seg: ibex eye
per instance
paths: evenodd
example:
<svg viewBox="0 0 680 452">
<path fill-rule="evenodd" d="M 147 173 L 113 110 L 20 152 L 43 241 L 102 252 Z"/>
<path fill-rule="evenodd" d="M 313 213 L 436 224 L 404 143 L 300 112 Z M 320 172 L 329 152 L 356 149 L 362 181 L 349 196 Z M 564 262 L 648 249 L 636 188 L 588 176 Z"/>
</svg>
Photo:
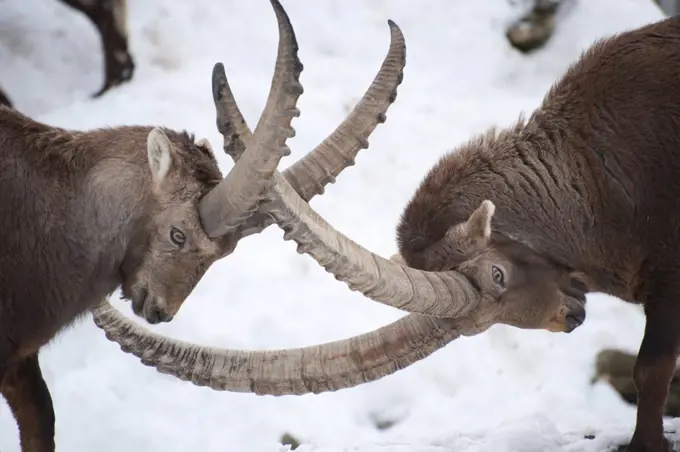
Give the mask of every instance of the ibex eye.
<svg viewBox="0 0 680 452">
<path fill-rule="evenodd" d="M 492 277 L 494 282 L 499 285 L 504 286 L 504 274 L 502 270 L 498 267 L 494 265 L 493 264 L 491 269 L 492 273 Z"/>
<path fill-rule="evenodd" d="M 184 233 L 175 227 L 172 227 L 170 231 L 170 238 L 172 242 L 178 246 L 180 246 L 184 245 L 186 239 Z"/>
</svg>

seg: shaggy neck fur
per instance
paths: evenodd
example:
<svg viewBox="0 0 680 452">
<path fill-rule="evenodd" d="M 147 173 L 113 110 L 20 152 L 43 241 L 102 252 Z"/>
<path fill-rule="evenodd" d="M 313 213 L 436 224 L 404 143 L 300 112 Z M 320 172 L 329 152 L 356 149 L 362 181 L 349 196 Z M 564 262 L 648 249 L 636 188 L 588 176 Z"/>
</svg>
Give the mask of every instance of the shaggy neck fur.
<svg viewBox="0 0 680 452">
<path fill-rule="evenodd" d="M 520 241 L 565 267 L 585 273 L 591 281 L 591 290 L 603 291 L 632 301 L 631 287 L 638 269 L 634 266 L 617 266 L 616 262 L 629 263 L 637 250 L 634 245 L 620 249 L 609 241 L 608 228 L 615 227 L 618 232 L 617 241 L 623 236 L 634 237 L 631 228 L 632 206 L 618 189 L 612 190 L 611 181 L 597 179 L 598 163 L 586 149 L 579 149 L 558 127 L 547 127 L 542 116 L 537 113 L 526 124 L 521 120 L 514 127 L 498 132 L 492 130 L 442 158 L 427 175 L 404 212 L 398 230 L 400 251 L 409 264 L 418 267 L 418 252 L 440 239 L 452 225 L 464 221 L 486 199 L 491 199 L 497 206 L 492 225 L 492 239 L 499 234 Z M 606 211 L 607 221 L 599 221 Z"/>
<path fill-rule="evenodd" d="M 501 233 L 521 241 L 562 265 L 585 273 L 591 280 L 591 290 L 609 293 L 625 300 L 646 303 L 656 282 L 663 274 L 676 274 L 678 270 L 676 247 L 680 236 L 680 223 L 675 219 L 680 197 L 680 148 L 677 144 L 680 113 L 680 90 L 668 88 L 677 86 L 677 72 L 674 68 L 680 67 L 680 23 L 676 17 L 628 33 L 601 40 L 584 53 L 549 90 L 542 103 L 526 124 L 496 134 L 488 133 L 441 159 L 429 173 L 405 210 L 398 232 L 400 251 L 409 264 L 417 265 L 417 252 L 439 240 L 450 226 L 465 219 L 486 198 L 496 203 L 492 235 Z"/>
<path fill-rule="evenodd" d="M 50 128 L 0 107 L 0 158 L 4 161 L 0 168 L 0 229 L 0 268 L 13 268 L 11 284 L 4 284 L 0 274 L 0 296 L 7 309 L 14 310 L 16 318 L 32 318 L 34 331 L 45 325 L 68 324 L 91 305 L 116 289 L 121 282 L 119 269 L 135 231 L 145 231 L 142 218 L 148 217 L 143 210 L 154 203 L 148 202 L 150 173 L 146 161 L 146 138 L 150 127 L 131 127 L 122 132 L 104 129 L 88 134 Z M 22 309 L 32 309 L 41 305 L 47 307 L 47 312 L 18 315 Z M 40 303 L 26 303 L 20 300 L 40 300 Z M 34 237 L 34 241 L 24 241 L 21 237 Z M 35 279 L 34 275 L 45 275 L 45 279 Z M 18 293 L 6 293 L 11 286 Z M 136 245 L 142 245 L 144 241 L 137 238 Z M 55 331 L 43 331 L 47 337 Z M 59 316 L 59 322 L 52 321 Z"/>
</svg>

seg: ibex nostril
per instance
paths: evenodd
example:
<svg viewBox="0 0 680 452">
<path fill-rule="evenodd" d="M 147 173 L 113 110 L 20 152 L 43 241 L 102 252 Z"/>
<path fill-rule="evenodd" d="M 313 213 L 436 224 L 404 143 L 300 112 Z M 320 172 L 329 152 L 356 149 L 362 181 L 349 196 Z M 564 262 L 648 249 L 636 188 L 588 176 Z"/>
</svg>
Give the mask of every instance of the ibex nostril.
<svg viewBox="0 0 680 452">
<path fill-rule="evenodd" d="M 582 325 L 585 320 L 586 316 L 585 309 L 579 308 L 581 309 L 577 309 L 571 310 L 566 314 L 565 319 L 565 324 L 567 328 L 567 332 L 571 332 L 577 328 L 578 326 Z"/>
<path fill-rule="evenodd" d="M 154 307 L 149 307 L 145 310 L 144 317 L 148 323 L 153 324 L 158 324 L 161 320 L 161 312 L 156 308 L 158 307 L 152 306 Z"/>
<path fill-rule="evenodd" d="M 571 332 L 581 325 L 582 322 L 577 318 L 573 316 L 569 315 L 565 318 L 565 324 L 567 328 L 566 332 Z"/>
<path fill-rule="evenodd" d="M 167 312 L 165 303 L 156 299 L 147 299 L 143 309 L 143 316 L 148 323 L 153 324 L 157 324 L 163 322 L 168 322 L 172 320 L 174 316 Z"/>
<path fill-rule="evenodd" d="M 173 318 L 174 317 L 170 314 L 164 309 L 158 308 L 160 307 L 155 307 L 155 315 L 159 322 L 170 322 Z"/>
</svg>

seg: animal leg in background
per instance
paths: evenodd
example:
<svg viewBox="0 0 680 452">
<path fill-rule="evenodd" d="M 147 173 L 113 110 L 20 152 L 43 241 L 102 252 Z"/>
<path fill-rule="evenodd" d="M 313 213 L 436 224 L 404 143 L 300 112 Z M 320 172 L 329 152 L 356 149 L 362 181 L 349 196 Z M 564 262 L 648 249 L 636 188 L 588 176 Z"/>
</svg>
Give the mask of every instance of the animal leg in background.
<svg viewBox="0 0 680 452">
<path fill-rule="evenodd" d="M 105 80 L 101 89 L 92 96 L 99 97 L 111 88 L 132 79 L 134 71 L 134 61 L 128 50 L 128 42 L 126 26 L 126 0 L 60 0 L 64 3 L 84 13 L 95 25 L 101 37 L 105 66 Z"/>
<path fill-rule="evenodd" d="M 535 0 L 532 9 L 512 24 L 506 31 L 506 37 L 511 45 L 522 52 L 527 53 L 540 48 L 544 46 L 553 34 L 556 23 L 556 13 L 563 0 Z"/>
<path fill-rule="evenodd" d="M 677 325 L 680 320 L 680 305 L 677 300 L 678 292 L 652 299 L 645 307 L 646 323 L 644 334 L 634 369 L 634 381 L 638 392 L 637 403 L 637 421 L 635 431 L 627 451 L 632 452 L 655 451 L 671 451 L 670 446 L 663 433 L 663 415 L 670 384 L 675 371 L 680 341 L 680 330 Z"/>
<path fill-rule="evenodd" d="M 37 352 L 9 365 L 0 377 L 0 391 L 5 398 L 20 428 L 20 439 L 22 452 L 53 452 L 55 448 L 54 438 L 55 426 L 55 419 L 52 401 L 50 394 L 41 372 Z"/>
</svg>

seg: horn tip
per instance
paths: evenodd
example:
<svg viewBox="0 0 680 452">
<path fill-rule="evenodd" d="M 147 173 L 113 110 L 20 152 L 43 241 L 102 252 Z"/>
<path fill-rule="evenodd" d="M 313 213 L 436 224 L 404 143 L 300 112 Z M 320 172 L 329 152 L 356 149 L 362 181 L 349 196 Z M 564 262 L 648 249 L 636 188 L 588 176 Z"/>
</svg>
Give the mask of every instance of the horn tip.
<svg viewBox="0 0 680 452">
<path fill-rule="evenodd" d="M 390 31 L 393 35 L 397 35 L 401 39 L 403 39 L 403 34 L 400 27 L 393 20 L 389 19 L 387 21 Z"/>
<path fill-rule="evenodd" d="M 283 22 L 284 26 L 283 28 L 289 32 L 291 36 L 292 43 L 297 51 L 297 45 L 291 22 L 289 17 L 279 0 L 270 0 L 271 3 L 276 15 L 280 22 Z"/>
<path fill-rule="evenodd" d="M 213 67 L 213 75 L 217 73 L 218 72 L 224 72 L 224 64 L 221 62 L 216 62 Z"/>
<path fill-rule="evenodd" d="M 493 215 L 495 212 L 495 205 L 492 201 L 487 199 L 482 202 L 482 204 L 483 208 L 487 211 L 489 216 Z"/>
<path fill-rule="evenodd" d="M 212 84 L 213 98 L 215 102 L 219 102 L 222 98 L 222 88 L 226 83 L 226 78 L 225 69 L 223 63 L 218 62 L 213 66 L 212 77 Z"/>
</svg>

